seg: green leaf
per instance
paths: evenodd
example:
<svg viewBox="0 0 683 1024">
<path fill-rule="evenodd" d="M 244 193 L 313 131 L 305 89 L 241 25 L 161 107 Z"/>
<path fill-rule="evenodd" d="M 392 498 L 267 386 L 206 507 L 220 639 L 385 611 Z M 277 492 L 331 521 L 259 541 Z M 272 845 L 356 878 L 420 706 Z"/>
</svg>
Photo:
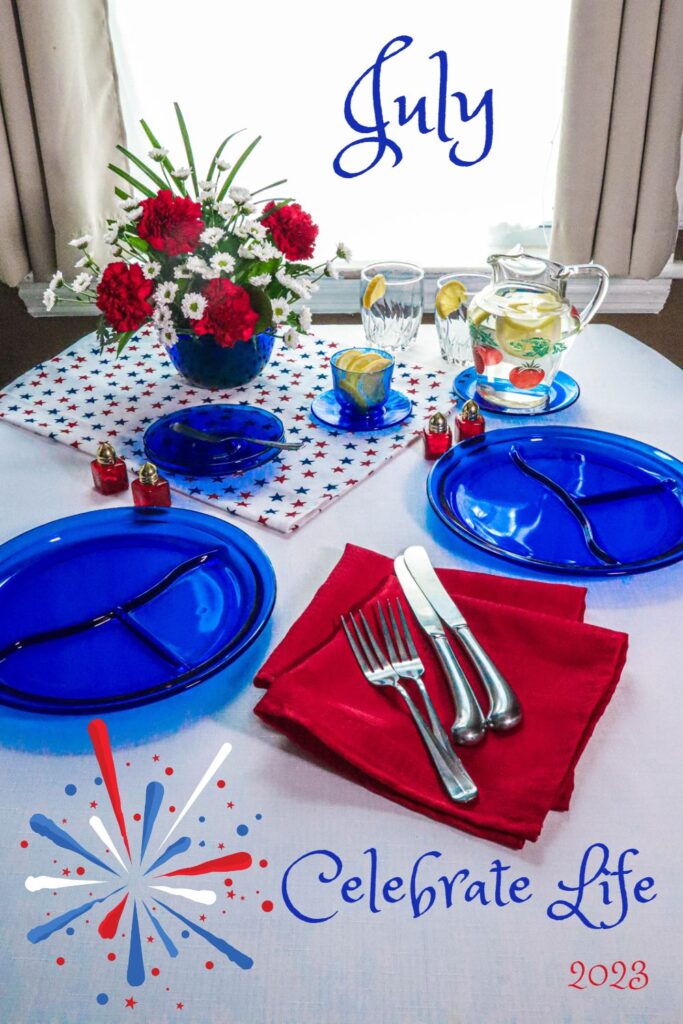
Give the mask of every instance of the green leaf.
<svg viewBox="0 0 683 1024">
<path fill-rule="evenodd" d="M 247 283 L 242 285 L 249 296 L 251 307 L 259 315 L 259 319 L 256 324 L 254 329 L 254 333 L 260 333 L 270 328 L 273 322 L 272 309 L 271 303 L 269 297 L 263 290 Z"/>
<path fill-rule="evenodd" d="M 120 356 L 123 351 L 135 332 L 133 331 L 129 331 L 124 333 L 120 333 L 116 336 L 117 338 L 117 351 L 116 353 L 117 357 Z"/>
<path fill-rule="evenodd" d="M 177 101 L 174 105 L 180 131 L 183 141 L 188 162 L 190 169 L 195 192 L 195 196 L 199 194 L 198 182 L 196 168 L 189 136 L 183 115 Z"/>
<path fill-rule="evenodd" d="M 292 200 L 288 198 L 279 202 L 275 204 L 273 208 L 267 211 L 264 211 L 257 219 L 261 221 L 290 203 Z"/>
<path fill-rule="evenodd" d="M 128 244 L 139 251 L 145 253 L 150 250 L 150 243 L 136 235 L 128 234 L 126 237 Z"/>
<path fill-rule="evenodd" d="M 228 190 L 235 178 L 237 174 L 254 149 L 261 140 L 262 136 L 259 136 L 251 142 L 240 156 L 229 173 L 225 181 L 217 198 L 219 202 L 223 200 Z"/>
<path fill-rule="evenodd" d="M 211 162 L 207 176 L 207 180 L 211 180 L 213 174 L 215 170 L 217 161 L 219 160 L 226 145 L 238 134 L 239 134 L 246 129 L 241 129 L 234 132 L 225 138 L 218 148 Z"/>
<path fill-rule="evenodd" d="M 115 186 L 114 191 L 116 196 L 120 199 L 124 201 L 132 198 L 131 194 L 127 193 L 117 186 Z"/>
<path fill-rule="evenodd" d="M 142 183 L 117 166 L 110 163 L 108 164 L 108 168 L 125 180 L 144 195 L 148 197 L 152 197 L 156 194 Z"/>
<path fill-rule="evenodd" d="M 287 179 L 281 179 L 259 189 L 253 192 L 252 191 L 252 196 L 257 195 L 263 192 L 287 182 Z"/>
<path fill-rule="evenodd" d="M 160 188 L 167 188 L 167 183 L 148 166 L 134 154 L 119 144 L 115 147 L 122 153 L 136 166 L 141 170 Z"/>
<path fill-rule="evenodd" d="M 183 181 L 175 177 L 174 173 L 175 169 L 173 164 L 169 158 L 165 157 L 161 163 L 166 170 L 173 178 L 179 190 L 183 196 L 187 196 L 187 191 Z M 140 124 L 147 137 L 154 148 L 163 148 L 158 140 L 145 120 L 141 118 Z"/>
</svg>

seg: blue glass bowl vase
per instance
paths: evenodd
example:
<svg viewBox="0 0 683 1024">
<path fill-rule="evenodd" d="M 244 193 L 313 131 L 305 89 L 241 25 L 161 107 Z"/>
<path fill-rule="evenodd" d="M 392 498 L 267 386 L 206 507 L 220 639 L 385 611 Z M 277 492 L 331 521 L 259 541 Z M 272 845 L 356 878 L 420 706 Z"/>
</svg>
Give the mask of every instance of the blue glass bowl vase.
<svg viewBox="0 0 683 1024">
<path fill-rule="evenodd" d="M 198 335 L 188 332 L 178 334 L 177 343 L 167 347 L 168 355 L 178 372 L 192 385 L 202 388 L 235 388 L 245 384 L 257 377 L 270 360 L 276 336 L 269 332 L 260 333 L 245 341 L 238 341 L 231 347 L 221 346 L 211 334 Z"/>
</svg>

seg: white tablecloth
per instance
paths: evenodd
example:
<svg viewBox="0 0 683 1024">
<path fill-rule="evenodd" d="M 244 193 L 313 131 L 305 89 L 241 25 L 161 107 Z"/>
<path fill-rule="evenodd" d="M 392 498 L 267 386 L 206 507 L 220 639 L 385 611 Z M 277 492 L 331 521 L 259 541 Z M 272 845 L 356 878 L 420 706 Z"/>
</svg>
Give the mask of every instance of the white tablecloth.
<svg viewBox="0 0 683 1024">
<path fill-rule="evenodd" d="M 133 989 L 125 978 L 126 939 L 108 945 L 93 932 L 103 914 L 34 946 L 26 940 L 27 930 L 75 904 L 68 891 L 29 894 L 23 886 L 25 875 L 58 874 L 71 860 L 31 832 L 27 819 L 36 811 L 67 822 L 84 838 L 97 770 L 86 734 L 87 719 L 32 716 L 0 708 L 0 774 L 3 811 L 2 938 L 4 962 L 0 1017 L 10 1024 L 190 1020 L 195 1024 L 400 1024 L 605 1024 L 674 1024 L 683 1001 L 678 932 L 683 909 L 680 861 L 683 827 L 679 792 L 683 753 L 683 564 L 640 576 L 590 581 L 587 621 L 630 633 L 629 657 L 621 682 L 580 763 L 570 813 L 551 814 L 539 841 L 516 854 L 428 820 L 368 792 L 315 763 L 261 724 L 251 712 L 259 693 L 249 685 L 256 669 L 337 561 L 347 540 L 393 555 L 410 543 L 424 543 L 436 564 L 508 573 L 518 570 L 472 549 L 441 527 L 427 508 L 424 485 L 428 466 L 416 445 L 289 538 L 241 522 L 271 557 L 279 582 L 277 607 L 266 633 L 237 665 L 187 694 L 141 709 L 107 716 L 126 812 L 139 811 L 152 765 L 173 766 L 174 775 L 163 775 L 169 800 L 183 802 L 222 741 L 234 744 L 225 768 L 226 790 L 211 785 L 206 794 L 207 857 L 225 832 L 225 851 L 243 847 L 269 863 L 235 885 L 238 896 L 206 910 L 206 925 L 254 958 L 254 968 L 243 971 L 210 952 L 193 932 L 176 958 L 159 955 L 159 974 Z M 683 456 L 683 373 L 632 338 L 608 326 L 591 326 L 577 343 L 565 366 L 583 387 L 580 402 L 553 420 L 623 433 Z M 0 427 L 0 541 L 57 517 L 129 501 L 126 495 L 105 499 L 92 492 L 85 456 L 4 423 Z M 439 896 L 431 910 L 415 919 L 407 899 L 372 913 L 367 898 L 368 848 L 377 849 L 380 883 L 393 875 L 408 877 L 419 856 L 433 850 L 443 855 L 421 863 L 422 885 L 466 867 L 473 878 L 490 878 L 494 858 L 510 866 L 507 876 L 528 875 L 533 898 L 521 905 L 481 905 L 456 895 L 450 910 Z M 628 914 L 615 928 L 590 929 L 578 920 L 552 921 L 545 909 L 561 896 L 558 880 L 575 884 L 584 850 L 597 841 L 610 847 L 612 868 L 623 850 L 639 850 L 627 858 Z M 338 912 L 326 923 L 306 924 L 285 908 L 281 891 L 282 874 L 302 853 L 330 850 L 344 862 L 339 881 L 323 885 L 316 876 L 331 863 L 309 859 L 292 872 L 294 899 L 314 917 Z M 570 965 L 579 959 L 588 967 L 624 961 L 628 983 L 634 961 L 646 961 L 649 984 L 642 990 L 615 988 L 621 968 L 603 986 L 571 987 Z M 594 884 L 583 905 L 591 920 L 616 921 L 618 906 L 597 904 Z M 424 327 L 414 358 L 439 366 L 433 327 Z M 357 904 L 341 900 L 340 883 L 351 875 L 363 876 L 366 894 Z M 633 900 L 633 881 L 652 875 L 656 899 L 643 904 Z M 357 327 L 322 327 L 322 336 L 351 344 L 360 339 Z M 150 923 L 141 924 L 148 971 L 159 945 L 146 944 Z M 243 839 L 235 835 L 237 817 L 251 829 Z M 270 914 L 260 908 L 265 897 L 275 904 Z M 181 909 L 196 921 L 201 908 Z M 78 785 L 75 797 L 64 794 L 69 783 Z M 176 504 L 195 508 L 191 499 L 177 498 Z"/>
</svg>

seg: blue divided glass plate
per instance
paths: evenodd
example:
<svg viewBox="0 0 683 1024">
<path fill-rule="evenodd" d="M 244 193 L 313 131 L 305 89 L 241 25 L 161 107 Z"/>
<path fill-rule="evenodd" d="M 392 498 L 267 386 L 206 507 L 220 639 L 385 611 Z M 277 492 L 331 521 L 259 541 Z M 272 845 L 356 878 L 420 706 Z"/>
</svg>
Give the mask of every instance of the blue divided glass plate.
<svg viewBox="0 0 683 1024">
<path fill-rule="evenodd" d="M 170 508 L 116 508 L 82 514 L 51 522 L 14 538 L 0 547 L 0 702 L 25 710 L 62 713 L 100 712 L 139 705 L 174 694 L 202 681 L 237 658 L 258 636 L 271 614 L 277 589 L 272 565 L 257 543 L 238 528 L 204 513 Z"/>
<path fill-rule="evenodd" d="M 338 428 L 348 432 L 375 431 L 395 426 L 405 421 L 412 414 L 412 402 L 408 397 L 395 390 L 390 391 L 385 405 L 380 409 L 374 410 L 368 415 L 351 415 L 340 406 L 333 390 L 329 390 L 315 399 L 311 405 L 312 418 L 326 426 Z"/>
<path fill-rule="evenodd" d="M 476 393 L 477 374 L 474 366 L 464 370 L 456 376 L 453 386 L 454 394 L 463 400 L 475 399 L 483 411 L 502 415 L 525 416 L 537 416 L 550 414 L 567 408 L 576 402 L 580 394 L 580 389 L 576 380 L 562 370 L 558 372 L 550 388 L 548 404 L 541 410 L 505 410 L 488 402 Z"/>
<path fill-rule="evenodd" d="M 256 468 L 272 460 L 280 453 L 275 448 L 264 448 L 240 439 L 246 437 L 280 441 L 285 436 L 282 422 L 277 416 L 265 410 L 246 405 L 207 404 L 181 409 L 161 417 L 149 426 L 144 435 L 144 446 L 147 457 L 160 468 L 175 473 L 194 476 L 224 476 Z M 218 436 L 237 436 L 237 440 L 218 442 L 195 439 L 177 432 L 173 427 L 175 423 Z"/>
<path fill-rule="evenodd" d="M 526 427 L 496 430 L 455 446 L 438 461 L 428 478 L 427 489 L 431 505 L 443 522 L 461 537 L 492 554 L 531 568 L 560 573 L 593 576 L 628 574 L 656 569 L 683 559 L 683 464 L 667 453 L 643 443 L 617 435 L 575 427 Z"/>
</svg>

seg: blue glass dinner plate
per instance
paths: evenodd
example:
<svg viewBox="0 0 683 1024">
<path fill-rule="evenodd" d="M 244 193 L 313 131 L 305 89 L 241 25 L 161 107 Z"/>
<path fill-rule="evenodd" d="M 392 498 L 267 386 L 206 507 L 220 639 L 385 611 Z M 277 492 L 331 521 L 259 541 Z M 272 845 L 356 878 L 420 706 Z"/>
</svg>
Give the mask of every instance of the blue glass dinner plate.
<svg viewBox="0 0 683 1024">
<path fill-rule="evenodd" d="M 412 402 L 408 397 L 395 390 L 391 390 L 383 407 L 372 410 L 368 415 L 351 414 L 340 405 L 333 390 L 329 390 L 312 401 L 310 409 L 313 419 L 327 426 L 338 428 L 348 432 L 374 431 L 395 426 L 405 421 L 412 413 Z"/>
<path fill-rule="evenodd" d="M 547 415 L 567 408 L 576 402 L 580 394 L 580 388 L 575 379 L 563 371 L 559 371 L 550 387 L 547 405 L 541 409 L 520 410 L 504 409 L 490 403 L 483 397 L 476 393 L 477 375 L 475 367 L 469 367 L 457 375 L 454 381 L 453 388 L 454 394 L 463 400 L 475 399 L 482 410 L 500 415 L 531 416 Z"/>
<path fill-rule="evenodd" d="M 266 410 L 246 405 L 218 404 L 205 404 L 181 409 L 163 416 L 148 427 L 144 435 L 144 447 L 148 459 L 164 470 L 189 476 L 225 476 L 256 468 L 276 458 L 279 453 L 276 448 L 267 448 L 245 441 L 245 437 L 281 442 L 284 436 L 283 424 L 279 418 Z M 237 437 L 234 441 L 216 442 L 193 438 L 177 432 L 173 427 L 178 424 L 219 437 Z"/>
<path fill-rule="evenodd" d="M 14 538 L 0 547 L 0 702 L 26 710 L 62 713 L 99 712 L 138 705 L 165 697 L 199 683 L 238 657 L 256 639 L 271 614 L 276 588 L 273 568 L 258 544 L 237 527 L 204 513 L 170 508 L 121 508 L 86 513 L 51 522 Z"/>
<path fill-rule="evenodd" d="M 683 464 L 664 451 L 622 436 L 576 427 L 525 427 L 498 429 L 455 446 L 436 463 L 427 482 L 428 497 L 435 512 L 456 534 L 493 555 L 539 570 L 588 576 L 631 574 L 655 569 L 683 559 Z"/>
</svg>

